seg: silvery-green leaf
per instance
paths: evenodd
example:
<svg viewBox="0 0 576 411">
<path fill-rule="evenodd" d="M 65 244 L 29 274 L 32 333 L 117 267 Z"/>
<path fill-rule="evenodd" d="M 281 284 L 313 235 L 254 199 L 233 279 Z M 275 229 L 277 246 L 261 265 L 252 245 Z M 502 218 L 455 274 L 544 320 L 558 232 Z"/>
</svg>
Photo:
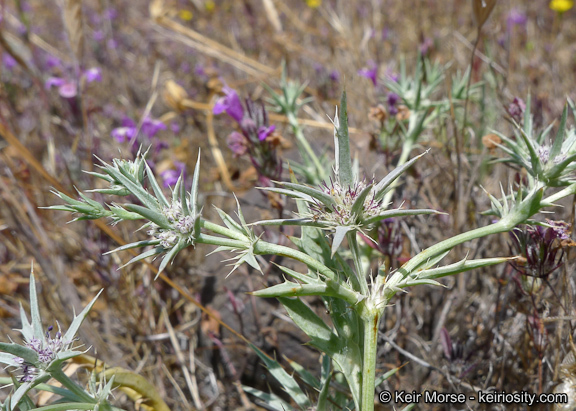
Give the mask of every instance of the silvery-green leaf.
<svg viewBox="0 0 576 411">
<path fill-rule="evenodd" d="M 214 207 L 218 213 L 221 219 L 226 226 L 229 229 L 245 235 L 244 231 L 242 226 L 235 221 L 226 213 L 222 210 L 215 206 Z"/>
<path fill-rule="evenodd" d="M 430 209 L 404 209 L 400 210 L 396 209 L 397 210 L 388 210 L 383 212 L 376 216 L 368 218 L 363 222 L 367 225 L 375 224 L 379 221 L 389 218 L 394 217 L 400 217 L 418 215 L 444 214 L 446 214 L 436 210 Z"/>
<path fill-rule="evenodd" d="M 30 275 L 30 305 L 31 323 L 35 338 L 42 340 L 44 339 L 44 330 L 41 319 L 39 309 L 35 279 L 32 267 Z"/>
<path fill-rule="evenodd" d="M 155 278 L 156 280 L 160 274 L 161 274 L 169 263 L 171 263 L 178 253 L 188 246 L 185 239 L 180 239 L 177 244 L 172 247 L 163 258 L 159 267 L 158 272 Z"/>
<path fill-rule="evenodd" d="M 394 181 L 401 175 L 419 159 L 423 156 L 428 153 L 428 150 L 423 153 L 413 158 L 402 165 L 396 168 L 388 174 L 376 185 L 374 189 L 375 195 L 375 200 L 378 201 L 382 199 L 386 193 L 387 190 Z"/>
<path fill-rule="evenodd" d="M 508 257 L 503 257 L 499 258 L 492 258 L 469 260 L 464 259 L 456 263 L 441 267 L 435 268 L 429 268 L 421 271 L 415 274 L 416 278 L 421 279 L 433 279 L 458 274 L 462 272 L 503 263 L 512 260 Z"/>
<path fill-rule="evenodd" d="M 119 267 L 118 269 L 121 269 L 127 266 L 135 263 L 150 257 L 163 253 L 166 250 L 162 247 L 157 247 L 142 253 L 136 256 L 131 259 L 126 263 Z"/>
<path fill-rule="evenodd" d="M 328 398 L 330 387 L 331 373 L 327 378 L 323 385 L 319 395 L 316 409 L 319 410 L 324 410 L 328 409 L 329 405 Z"/>
<path fill-rule="evenodd" d="M 23 358 L 27 362 L 33 364 L 38 364 L 38 353 L 32 349 L 18 344 L 12 343 L 0 343 L 0 349 L 6 353 L 12 354 L 13 356 Z M 4 362 L 2 358 L 0 358 L 0 362 Z"/>
<path fill-rule="evenodd" d="M 565 159 L 557 164 L 556 164 L 546 173 L 546 177 L 552 180 L 559 178 L 560 178 L 562 174 L 566 169 L 572 162 L 576 161 L 576 153 L 569 156 Z"/>
<path fill-rule="evenodd" d="M 11 411 L 15 410 L 18 404 L 29 391 L 33 388 L 41 383 L 43 383 L 50 379 L 50 375 L 43 371 L 41 371 L 39 375 L 32 381 L 23 383 L 17 389 L 7 402 L 9 403 L 9 408 Z"/>
<path fill-rule="evenodd" d="M 315 199 L 321 203 L 328 208 L 332 209 L 334 202 L 333 197 L 317 189 L 299 184 L 283 182 L 282 181 L 281 185 L 295 191 L 306 194 Z"/>
<path fill-rule="evenodd" d="M 323 296 L 335 296 L 335 293 L 328 289 L 328 287 L 324 284 L 302 284 L 286 281 L 286 282 L 279 284 L 260 290 L 249 293 L 255 296 L 263 298 L 284 297 L 289 297 L 310 296 L 314 295 Z"/>
<path fill-rule="evenodd" d="M 159 202 L 139 184 L 132 179 L 124 174 L 116 167 L 110 166 L 105 163 L 105 171 L 107 172 L 120 183 L 124 186 L 144 204 L 148 207 L 156 210 L 160 211 Z"/>
<path fill-rule="evenodd" d="M 103 290 L 100 290 L 96 296 L 92 300 L 81 312 L 80 314 L 74 316 L 74 319 L 63 337 L 63 341 L 73 341 L 78 330 L 80 326 L 84 320 L 95 303 L 97 299 Z"/>
<path fill-rule="evenodd" d="M 149 208 L 138 205 L 132 204 L 125 204 L 123 208 L 129 209 L 128 210 L 141 215 L 146 219 L 153 222 L 160 227 L 168 229 L 170 228 L 170 224 L 168 220 L 164 214 L 160 211 L 156 211 Z"/>
<path fill-rule="evenodd" d="M 332 258 L 337 251 L 344 239 L 346 235 L 349 231 L 353 230 L 353 227 L 347 226 L 339 226 L 335 228 L 331 250 L 331 256 Z"/>
<path fill-rule="evenodd" d="M 157 181 L 153 172 L 149 166 L 146 162 L 144 162 L 149 184 L 152 188 L 156 198 L 159 202 L 161 207 L 168 208 L 170 205 Z"/>
<path fill-rule="evenodd" d="M 399 371 L 401 367 L 396 367 L 398 368 L 394 368 L 383 374 L 375 379 L 375 385 L 376 387 L 380 385 L 381 383 L 385 381 L 392 376 L 397 373 L 398 369 Z"/>
<path fill-rule="evenodd" d="M 353 397 L 356 404 L 359 405 L 360 391 L 360 381 L 362 358 L 358 345 L 353 341 L 339 337 L 306 305 L 298 298 L 288 298 L 280 297 L 278 299 L 286 309 L 289 315 L 299 328 L 303 330 L 311 339 L 311 344 L 315 346 L 321 351 L 330 356 L 341 372 L 345 374 Z"/>
<path fill-rule="evenodd" d="M 396 287 L 401 288 L 409 287 L 417 285 L 429 285 L 445 287 L 444 285 L 434 280 L 426 279 L 410 279 L 410 278 L 405 280 Z"/>
<path fill-rule="evenodd" d="M 312 405 L 309 400 L 297 383 L 293 376 L 289 375 L 277 361 L 271 359 L 262 352 L 259 348 L 252 344 L 250 346 L 263 362 L 272 375 L 280 384 L 285 391 L 300 408 L 305 410 Z"/>
<path fill-rule="evenodd" d="M 295 361 L 285 357 L 284 358 L 294 370 L 298 374 L 299 378 L 303 381 L 309 386 L 315 389 L 319 390 L 321 386 L 320 384 L 320 380 L 311 373 L 304 367 Z M 325 354 L 324 357 L 328 358 L 328 361 L 330 361 L 329 357 Z"/>
<path fill-rule="evenodd" d="M 112 213 L 111 217 L 120 220 L 124 221 L 125 220 L 137 220 L 145 218 L 139 214 L 127 211 L 127 210 L 118 205 L 114 204 L 113 205 L 110 209 L 111 214 Z"/>
<path fill-rule="evenodd" d="M 295 271 L 287 267 L 282 266 L 275 263 L 272 263 L 275 265 L 283 272 L 288 275 L 306 284 L 319 284 L 320 282 L 321 281 L 316 278 L 312 277 L 308 274 L 303 274 Z"/>
<path fill-rule="evenodd" d="M 285 195 L 293 198 L 297 198 L 305 200 L 309 202 L 314 202 L 314 198 L 307 194 L 291 190 L 284 189 L 272 187 L 258 187 L 258 190 L 259 189 L 276 193 Z"/>
<path fill-rule="evenodd" d="M 258 401 L 255 401 L 256 404 L 261 405 L 265 405 L 268 409 L 276 411 L 289 411 L 293 409 L 290 404 L 283 400 L 275 394 L 270 393 L 266 393 L 257 389 L 248 386 L 242 385 L 243 391 L 253 396 L 262 401 L 262 404 L 258 404 Z"/>
<path fill-rule="evenodd" d="M 343 91 L 340 103 L 340 110 L 338 118 L 338 122 L 334 122 L 335 130 L 335 145 L 337 148 L 335 153 L 336 155 L 336 168 L 338 171 L 336 174 L 338 181 L 344 188 L 348 188 L 352 186 L 353 182 L 353 174 L 350 149 L 348 127 L 347 102 L 346 91 Z"/>
<path fill-rule="evenodd" d="M 199 148 L 198 156 L 194 171 L 192 182 L 192 186 L 191 188 L 189 201 L 190 205 L 190 209 L 194 212 L 198 209 L 199 178 L 200 172 L 200 166 L 201 152 Z"/>
<path fill-rule="evenodd" d="M 309 218 L 294 218 L 292 219 L 282 219 L 264 220 L 252 223 L 250 225 L 273 226 L 302 226 L 324 228 L 330 228 L 331 224 L 320 220 L 316 221 Z"/>
<path fill-rule="evenodd" d="M 143 241 L 136 242 L 128 244 L 127 244 L 105 253 L 102 255 L 105 255 L 134 248 L 147 247 L 145 246 L 158 245 L 160 242 L 160 240 L 145 240 Z"/>
<path fill-rule="evenodd" d="M 17 356 L 6 352 L 0 352 L 0 363 L 5 364 L 9 366 L 18 367 L 20 366 L 20 362 L 14 360 L 20 357 Z"/>
</svg>

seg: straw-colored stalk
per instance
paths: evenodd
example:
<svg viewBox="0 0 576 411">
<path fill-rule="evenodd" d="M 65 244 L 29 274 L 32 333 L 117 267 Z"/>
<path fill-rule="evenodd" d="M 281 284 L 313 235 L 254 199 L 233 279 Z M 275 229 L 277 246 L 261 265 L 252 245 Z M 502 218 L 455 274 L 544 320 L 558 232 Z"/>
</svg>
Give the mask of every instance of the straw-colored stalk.
<svg viewBox="0 0 576 411">
<path fill-rule="evenodd" d="M 64 3 L 63 17 L 64 23 L 68 36 L 72 50 L 79 64 L 82 61 L 84 38 L 82 15 L 82 4 L 81 0 L 65 0 Z"/>
</svg>

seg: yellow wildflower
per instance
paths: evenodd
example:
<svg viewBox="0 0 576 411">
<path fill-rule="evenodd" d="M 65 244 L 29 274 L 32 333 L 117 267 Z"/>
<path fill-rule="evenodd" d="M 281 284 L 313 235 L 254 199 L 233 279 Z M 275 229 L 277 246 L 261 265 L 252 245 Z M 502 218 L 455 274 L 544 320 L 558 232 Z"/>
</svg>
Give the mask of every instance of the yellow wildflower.
<svg viewBox="0 0 576 411">
<path fill-rule="evenodd" d="M 574 5 L 574 0 L 551 0 L 549 6 L 549 8 L 559 13 L 563 13 L 571 9 Z"/>
<path fill-rule="evenodd" d="M 193 13 L 189 10 L 180 10 L 178 13 L 179 18 L 186 21 L 190 21 L 192 19 L 193 15 Z"/>
<path fill-rule="evenodd" d="M 317 8 L 321 5 L 322 1 L 323 0 L 305 0 L 308 7 L 313 8 Z"/>
</svg>

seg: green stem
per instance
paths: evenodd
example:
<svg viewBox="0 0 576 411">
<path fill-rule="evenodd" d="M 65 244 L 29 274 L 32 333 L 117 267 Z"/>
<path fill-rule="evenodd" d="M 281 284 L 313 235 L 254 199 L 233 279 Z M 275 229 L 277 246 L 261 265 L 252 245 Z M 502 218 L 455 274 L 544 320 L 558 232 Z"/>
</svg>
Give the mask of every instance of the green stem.
<svg viewBox="0 0 576 411">
<path fill-rule="evenodd" d="M 326 179 L 325 173 L 325 169 L 311 147 L 304 135 L 301 127 L 296 117 L 293 113 L 288 113 L 287 117 L 291 126 L 297 142 L 301 149 L 301 151 L 305 152 L 309 159 L 313 162 L 315 167 L 318 174 L 319 179 L 322 181 Z"/>
<path fill-rule="evenodd" d="M 417 267 L 434 257 L 444 252 L 451 250 L 456 246 L 465 242 L 490 235 L 508 231 L 521 222 L 517 222 L 511 223 L 509 219 L 503 219 L 491 225 L 475 229 L 458 235 L 440 242 L 424 250 L 411 259 L 398 270 L 392 276 L 385 284 L 386 289 L 384 302 L 387 303 L 397 291 L 398 284 L 414 271 Z M 385 277 L 380 276 L 381 282 Z"/>
<path fill-rule="evenodd" d="M 346 234 L 350 250 L 352 254 L 353 259 L 357 278 L 359 283 L 360 289 L 359 291 L 362 295 L 367 296 L 369 295 L 369 290 L 365 274 L 362 265 L 362 261 L 361 254 L 355 231 L 353 231 Z"/>
<path fill-rule="evenodd" d="M 375 375 L 378 333 L 381 315 L 378 308 L 370 304 L 371 300 L 365 305 L 364 315 L 361 315 L 363 323 L 362 362 L 362 373 L 361 390 L 360 407 L 361 411 L 374 411 Z"/>
<path fill-rule="evenodd" d="M 311 269 L 333 280 L 337 278 L 334 272 L 326 266 L 317 260 L 302 252 L 288 247 L 267 242 L 259 239 L 253 243 L 245 236 L 242 234 L 206 220 L 202 220 L 200 224 L 204 228 L 218 234 L 223 235 L 232 239 L 217 237 L 203 233 L 199 235 L 195 242 L 199 243 L 229 247 L 237 249 L 246 249 L 251 246 L 255 255 L 276 255 L 288 257 L 304 263 Z"/>
<path fill-rule="evenodd" d="M 54 370 L 50 370 L 50 375 L 55 379 L 60 382 L 63 386 L 78 397 L 83 401 L 88 403 L 95 404 L 97 403 L 97 400 L 88 394 L 82 387 L 77 384 L 72 380 L 63 372 L 61 368 L 58 368 Z"/>
</svg>

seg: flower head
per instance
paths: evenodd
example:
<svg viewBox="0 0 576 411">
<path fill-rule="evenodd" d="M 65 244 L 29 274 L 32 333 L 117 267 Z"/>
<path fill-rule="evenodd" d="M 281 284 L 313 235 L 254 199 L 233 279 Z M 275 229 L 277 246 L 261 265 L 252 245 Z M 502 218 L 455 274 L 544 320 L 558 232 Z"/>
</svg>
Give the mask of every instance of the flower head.
<svg viewBox="0 0 576 411">
<path fill-rule="evenodd" d="M 231 88 L 225 85 L 223 89 L 224 96 L 218 99 L 215 104 L 213 108 L 213 113 L 217 115 L 225 112 L 236 121 L 237 121 L 239 124 L 244 116 L 244 111 L 239 97 L 236 91 Z"/>
<path fill-rule="evenodd" d="M 378 82 L 378 66 L 375 62 L 371 62 L 369 66 L 370 67 L 365 67 L 359 70 L 358 70 L 357 74 L 363 77 L 367 78 L 371 80 L 374 86 L 376 86 Z"/>
<path fill-rule="evenodd" d="M 400 175 L 418 159 L 421 155 L 407 162 L 393 171 L 377 183 L 372 179 L 360 178 L 353 172 L 349 144 L 347 117 L 346 94 L 342 97 L 339 117 L 337 112 L 333 121 L 334 127 L 335 161 L 334 174 L 329 183 L 325 183 L 316 188 L 296 183 L 279 183 L 283 188 L 269 190 L 301 199 L 309 203 L 308 212 L 300 213 L 301 219 L 283 220 L 275 220 L 271 223 L 260 222 L 260 224 L 293 224 L 319 227 L 334 232 L 334 239 L 332 245 L 332 254 L 336 252 L 347 233 L 364 232 L 373 228 L 376 223 L 387 218 L 419 214 L 435 214 L 435 210 L 406 210 L 396 209 L 388 210 L 388 205 L 384 199 L 392 184 Z"/>
<path fill-rule="evenodd" d="M 33 272 L 30 274 L 30 293 L 31 323 L 21 307 L 20 312 L 22 327 L 20 331 L 24 339 L 24 344 L 10 343 L 0 343 L 0 350 L 5 352 L 0 357 L 0 362 L 5 364 L 20 372 L 19 380 L 22 384 L 12 396 L 11 404 L 16 405 L 27 392 L 38 384 L 47 381 L 50 377 L 51 373 L 60 371 L 63 363 L 69 359 L 85 353 L 72 346 L 77 340 L 75 336 L 81 324 L 96 300 L 97 296 L 85 307 L 79 315 L 75 317 L 67 332 L 63 335 L 58 324 L 58 331 L 52 334 L 55 329 L 51 326 L 44 330 L 41 320 Z"/>
<path fill-rule="evenodd" d="M 574 5 L 574 1 L 572 0 L 551 0 L 549 6 L 549 8 L 559 13 L 563 13 L 571 9 Z"/>
</svg>

